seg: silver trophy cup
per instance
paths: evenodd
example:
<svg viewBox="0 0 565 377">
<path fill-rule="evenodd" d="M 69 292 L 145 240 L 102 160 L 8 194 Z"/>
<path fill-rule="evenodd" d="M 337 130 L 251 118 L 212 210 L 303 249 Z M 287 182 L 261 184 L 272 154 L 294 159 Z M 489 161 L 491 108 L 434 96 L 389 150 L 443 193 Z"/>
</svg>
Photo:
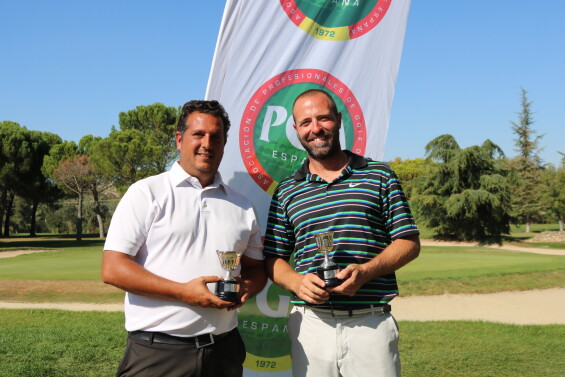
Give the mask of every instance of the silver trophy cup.
<svg viewBox="0 0 565 377">
<path fill-rule="evenodd" d="M 221 280 L 217 282 L 215 294 L 223 300 L 236 303 L 240 302 L 239 292 L 240 284 L 232 274 L 232 271 L 238 267 L 242 254 L 235 251 L 222 251 L 216 250 L 221 266 L 225 273 Z"/>
<path fill-rule="evenodd" d="M 317 269 L 317 274 L 325 283 L 327 287 L 333 287 L 337 286 L 341 284 L 340 280 L 336 278 L 336 275 L 339 270 L 338 266 L 331 260 L 329 254 L 333 249 L 334 246 L 333 241 L 333 232 L 325 232 L 323 233 L 319 233 L 315 235 L 318 250 L 324 254 L 324 260 L 322 264 Z"/>
</svg>

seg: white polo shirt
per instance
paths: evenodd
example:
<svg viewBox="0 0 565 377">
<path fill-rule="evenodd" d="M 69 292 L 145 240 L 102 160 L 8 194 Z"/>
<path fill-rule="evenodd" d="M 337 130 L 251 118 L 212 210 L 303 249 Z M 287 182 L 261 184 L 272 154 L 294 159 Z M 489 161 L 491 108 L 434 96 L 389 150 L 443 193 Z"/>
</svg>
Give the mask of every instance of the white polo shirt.
<svg viewBox="0 0 565 377">
<path fill-rule="evenodd" d="M 111 250 L 132 255 L 139 264 L 156 275 L 178 282 L 187 282 L 197 277 L 223 274 L 216 250 L 242 250 L 247 257 L 263 260 L 260 230 L 252 204 L 248 199 L 222 182 L 219 172 L 212 185 L 202 188 L 197 178 L 190 176 L 176 161 L 170 171 L 138 181 L 131 186 L 122 198 L 113 215 L 103 250 Z M 162 300 L 126 293 L 125 304 L 126 330 L 131 331 L 139 330 L 161 332 L 179 336 L 192 336 L 209 333 L 218 334 L 231 330 L 237 325 L 236 312 L 188 305 L 184 303 Z M 216 283 L 208 285 L 213 292 Z"/>
</svg>

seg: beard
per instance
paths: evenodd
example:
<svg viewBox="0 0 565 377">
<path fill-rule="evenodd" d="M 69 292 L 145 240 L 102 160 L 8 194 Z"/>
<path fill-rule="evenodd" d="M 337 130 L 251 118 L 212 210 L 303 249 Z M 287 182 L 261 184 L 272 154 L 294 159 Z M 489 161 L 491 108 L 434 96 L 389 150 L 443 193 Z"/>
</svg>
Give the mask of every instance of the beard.
<svg viewBox="0 0 565 377">
<path fill-rule="evenodd" d="M 298 138 L 300 142 L 307 152 L 309 156 L 317 160 L 323 160 L 328 159 L 334 156 L 340 152 L 341 148 L 339 138 L 338 130 L 340 129 L 336 128 L 336 132 L 330 133 L 325 131 L 313 137 L 310 137 L 310 140 L 321 136 L 322 141 L 315 143 L 320 145 L 315 146 L 309 143 L 309 141 L 302 138 Z"/>
</svg>

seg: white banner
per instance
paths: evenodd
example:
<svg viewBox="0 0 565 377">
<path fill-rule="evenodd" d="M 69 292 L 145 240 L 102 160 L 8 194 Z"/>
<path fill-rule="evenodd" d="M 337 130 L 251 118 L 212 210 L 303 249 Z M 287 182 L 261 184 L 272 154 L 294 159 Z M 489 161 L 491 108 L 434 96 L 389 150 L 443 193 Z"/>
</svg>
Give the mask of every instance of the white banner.
<svg viewBox="0 0 565 377">
<path fill-rule="evenodd" d="M 223 178 L 254 201 L 261 225 L 265 227 L 271 194 L 278 183 L 300 166 L 306 154 L 296 137 L 292 125 L 291 107 L 296 96 L 306 89 L 325 88 L 334 98 L 343 117 L 341 140 L 342 147 L 377 160 L 382 159 L 410 4 L 410 0 L 227 0 L 206 94 L 206 99 L 216 99 L 224 105 L 232 122 L 224 157 L 220 169 Z M 257 309 L 248 308 L 248 318 L 244 311 L 240 326 L 248 348 L 247 375 L 269 372 L 270 376 L 289 376 L 290 360 L 284 352 L 267 346 L 263 349 L 249 337 L 260 343 L 272 342 L 278 336 L 285 337 L 288 299 L 272 284 L 265 294 L 257 298 Z M 285 341 L 277 342 L 283 349 L 289 345 Z"/>
</svg>

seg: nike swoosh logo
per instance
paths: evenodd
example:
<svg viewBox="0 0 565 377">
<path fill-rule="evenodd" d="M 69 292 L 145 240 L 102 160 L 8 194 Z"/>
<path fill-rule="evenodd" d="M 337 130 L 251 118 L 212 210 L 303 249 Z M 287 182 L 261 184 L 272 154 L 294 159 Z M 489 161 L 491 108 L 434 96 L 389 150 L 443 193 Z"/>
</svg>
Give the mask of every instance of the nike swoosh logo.
<svg viewBox="0 0 565 377">
<path fill-rule="evenodd" d="M 351 183 L 350 182 L 349 187 L 355 187 L 362 184 L 363 183 Z"/>
</svg>

